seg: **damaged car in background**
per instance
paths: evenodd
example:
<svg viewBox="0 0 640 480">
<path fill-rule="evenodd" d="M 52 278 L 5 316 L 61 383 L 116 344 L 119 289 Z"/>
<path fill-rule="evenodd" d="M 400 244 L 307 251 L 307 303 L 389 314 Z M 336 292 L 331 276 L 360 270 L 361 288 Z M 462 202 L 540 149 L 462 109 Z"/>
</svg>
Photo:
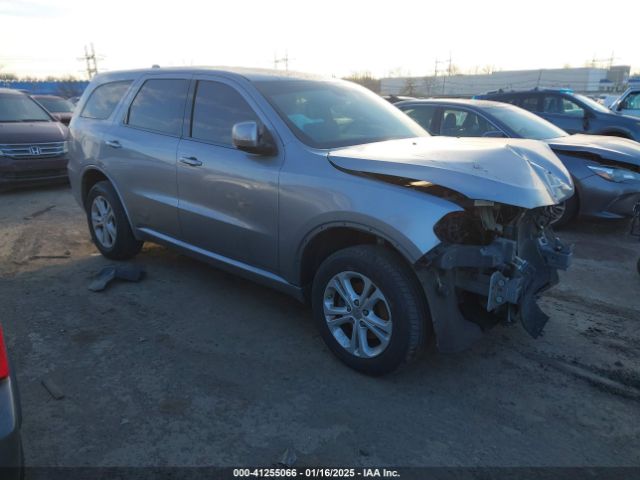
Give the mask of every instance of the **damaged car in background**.
<svg viewBox="0 0 640 480">
<path fill-rule="evenodd" d="M 532 140 L 431 138 L 419 125 L 374 93 L 348 82 L 263 70 L 199 68 L 159 69 L 107 73 L 96 76 L 81 98 L 71 123 L 69 175 L 74 195 L 86 212 L 89 229 L 97 249 L 108 258 L 121 260 L 135 257 L 146 240 L 168 245 L 222 268 L 283 291 L 311 304 L 320 333 L 332 352 L 352 368 L 373 375 L 384 374 L 415 358 L 433 334 L 440 351 L 453 352 L 466 349 L 496 322 L 520 322 L 534 338 L 540 335 L 549 317 L 536 305 L 539 296 L 558 281 L 557 270 L 568 268 L 572 251 L 553 234 L 547 207 L 561 203 L 574 194 L 570 174 L 546 144 Z"/>
<path fill-rule="evenodd" d="M 576 193 L 565 201 L 550 207 L 554 227 L 559 228 L 577 217 L 608 219 L 630 218 L 633 214 L 634 205 L 640 201 L 640 144 L 632 140 L 611 136 L 576 134 L 571 135 L 542 118 L 521 108 L 509 104 L 485 100 L 449 99 L 442 98 L 414 100 L 398 103 L 397 107 L 406 113 L 433 135 L 459 137 L 526 138 L 545 142 L 559 158 L 571 174 Z"/>
</svg>

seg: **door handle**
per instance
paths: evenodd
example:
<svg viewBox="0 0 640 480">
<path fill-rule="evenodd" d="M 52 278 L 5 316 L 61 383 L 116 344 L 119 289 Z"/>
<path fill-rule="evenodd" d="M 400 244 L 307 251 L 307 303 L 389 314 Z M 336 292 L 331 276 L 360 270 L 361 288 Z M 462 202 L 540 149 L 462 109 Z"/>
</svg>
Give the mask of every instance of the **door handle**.
<svg viewBox="0 0 640 480">
<path fill-rule="evenodd" d="M 190 166 L 194 167 L 203 165 L 201 164 L 203 163 L 196 158 L 197 157 L 189 156 L 181 156 L 179 159 L 180 163 Z"/>
<path fill-rule="evenodd" d="M 115 140 L 108 140 L 104 143 L 108 146 L 112 148 L 122 148 L 122 146 L 119 141 Z"/>
</svg>

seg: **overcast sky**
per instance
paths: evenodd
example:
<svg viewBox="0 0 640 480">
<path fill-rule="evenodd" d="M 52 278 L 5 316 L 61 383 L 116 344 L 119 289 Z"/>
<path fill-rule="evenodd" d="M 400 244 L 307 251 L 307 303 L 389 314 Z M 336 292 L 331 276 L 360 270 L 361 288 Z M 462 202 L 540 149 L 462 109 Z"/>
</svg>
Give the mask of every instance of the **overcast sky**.
<svg viewBox="0 0 640 480">
<path fill-rule="evenodd" d="M 634 71 L 640 70 L 640 50 L 637 39 L 637 21 L 640 17 L 640 0 L 618 0 L 609 9 L 605 3 L 564 0 L 497 1 L 493 0 L 386 1 L 334 0 L 307 1 L 301 0 L 177 0 L 167 1 L 119 0 L 0 0 L 0 71 L 40 76 L 69 74 L 85 76 L 83 63 L 79 61 L 85 44 L 94 43 L 96 52 L 104 56 L 98 66 L 102 71 L 158 65 L 226 65 L 273 68 L 275 55 L 282 57 L 288 52 L 290 69 L 339 76 L 364 71 L 380 76 L 399 73 L 417 75 L 433 74 L 436 59 L 448 62 L 450 52 L 454 63 L 464 73 L 490 65 L 503 70 L 518 69 L 560 68 L 566 65 L 582 66 L 593 58 L 601 60 L 614 56 L 614 63 L 631 65 Z"/>
</svg>

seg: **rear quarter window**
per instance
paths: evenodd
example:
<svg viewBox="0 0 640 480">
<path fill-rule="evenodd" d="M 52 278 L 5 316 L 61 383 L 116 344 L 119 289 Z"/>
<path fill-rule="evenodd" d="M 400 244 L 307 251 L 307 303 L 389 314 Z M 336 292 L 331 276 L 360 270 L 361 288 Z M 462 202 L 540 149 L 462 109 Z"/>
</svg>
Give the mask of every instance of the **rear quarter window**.
<svg viewBox="0 0 640 480">
<path fill-rule="evenodd" d="M 81 117 L 95 119 L 99 119 L 103 120 L 109 118 L 124 95 L 132 82 L 130 81 L 117 81 L 103 84 L 97 87 L 90 95 L 80 115 Z"/>
</svg>

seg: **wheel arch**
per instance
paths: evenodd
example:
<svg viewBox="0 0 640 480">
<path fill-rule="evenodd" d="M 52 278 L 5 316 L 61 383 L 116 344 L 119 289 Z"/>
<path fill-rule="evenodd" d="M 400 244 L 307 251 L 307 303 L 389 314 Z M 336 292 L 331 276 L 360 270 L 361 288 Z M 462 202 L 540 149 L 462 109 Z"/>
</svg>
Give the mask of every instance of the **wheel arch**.
<svg viewBox="0 0 640 480">
<path fill-rule="evenodd" d="M 115 191 L 118 198 L 123 208 L 130 227 L 135 237 L 139 240 L 136 230 L 131 219 L 131 216 L 118 187 L 111 177 L 98 167 L 93 165 L 88 167 L 83 171 L 81 179 L 80 190 L 82 204 L 86 212 L 87 209 L 86 200 L 88 195 L 92 187 L 100 181 L 105 181 L 109 182 Z"/>
<path fill-rule="evenodd" d="M 308 234 L 302 244 L 297 255 L 297 261 L 299 281 L 307 297 L 315 274 L 322 262 L 332 254 L 347 247 L 368 244 L 380 245 L 394 252 L 405 261 L 413 272 L 413 262 L 411 254 L 400 244 L 378 229 L 351 222 L 333 222 L 316 227 Z"/>
</svg>

